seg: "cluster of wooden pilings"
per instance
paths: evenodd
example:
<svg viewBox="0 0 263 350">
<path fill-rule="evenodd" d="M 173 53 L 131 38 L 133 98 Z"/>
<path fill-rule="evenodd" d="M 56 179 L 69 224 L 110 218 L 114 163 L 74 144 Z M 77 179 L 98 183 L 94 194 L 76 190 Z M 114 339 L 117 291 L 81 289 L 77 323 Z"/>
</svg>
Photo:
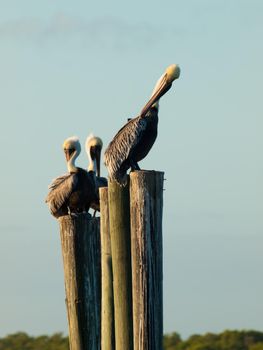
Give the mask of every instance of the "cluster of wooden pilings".
<svg viewBox="0 0 263 350">
<path fill-rule="evenodd" d="M 163 173 L 154 171 L 137 171 L 130 173 L 126 187 L 122 187 L 114 182 L 109 182 L 108 187 L 100 188 L 100 218 L 93 218 L 88 214 L 81 214 L 77 216 L 64 216 L 59 219 L 63 259 L 67 310 L 68 316 L 70 350 L 162 350 L 163 322 L 163 302 L 162 281 L 163 277 L 162 238 L 163 180 Z"/>
</svg>

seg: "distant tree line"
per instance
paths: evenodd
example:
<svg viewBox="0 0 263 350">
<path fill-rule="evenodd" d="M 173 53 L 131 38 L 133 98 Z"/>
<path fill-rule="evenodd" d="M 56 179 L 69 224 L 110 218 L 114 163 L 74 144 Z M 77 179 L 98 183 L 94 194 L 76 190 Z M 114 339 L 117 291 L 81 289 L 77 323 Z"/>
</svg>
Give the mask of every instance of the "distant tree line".
<svg viewBox="0 0 263 350">
<path fill-rule="evenodd" d="M 12 334 L 0 339 L 0 350 L 69 350 L 68 337 L 63 336 L 61 333 L 57 333 L 51 336 L 41 335 L 43 336 L 32 337 L 23 332 Z"/>
<path fill-rule="evenodd" d="M 164 346 L 164 350 L 263 350 L 263 332 L 253 331 L 233 331 L 227 330 L 219 334 L 208 333 L 204 335 L 194 335 L 190 336 L 187 340 L 181 340 L 180 335 L 176 333 L 172 333 L 164 336 L 163 344 Z"/>
<path fill-rule="evenodd" d="M 219 334 L 208 333 L 204 335 L 192 335 L 186 340 L 182 340 L 178 333 L 173 333 L 164 335 L 163 346 L 163 350 L 263 350 L 263 332 L 253 331 L 231 331 L 227 330 Z M 68 337 L 64 336 L 60 333 L 57 333 L 51 336 L 44 335 L 35 337 L 30 336 L 25 333 L 19 332 L 0 339 L 0 350 L 69 350 Z"/>
</svg>

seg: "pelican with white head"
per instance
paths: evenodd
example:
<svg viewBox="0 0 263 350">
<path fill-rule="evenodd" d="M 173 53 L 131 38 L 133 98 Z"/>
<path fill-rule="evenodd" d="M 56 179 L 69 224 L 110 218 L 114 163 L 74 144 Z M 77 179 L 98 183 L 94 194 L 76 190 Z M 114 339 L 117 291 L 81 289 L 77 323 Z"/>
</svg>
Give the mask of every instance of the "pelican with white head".
<svg viewBox="0 0 263 350">
<path fill-rule="evenodd" d="M 150 98 L 143 108 L 139 116 L 128 121 L 118 132 L 108 146 L 104 155 L 104 161 L 109 173 L 110 179 L 117 182 L 120 185 L 125 185 L 127 176 L 126 175 L 128 169 L 135 170 L 139 170 L 138 162 L 144 158 L 145 158 L 156 140 L 158 127 L 158 121 L 159 99 L 171 88 L 173 81 L 179 78 L 180 74 L 180 67 L 176 64 L 172 64 L 166 69 L 164 73 L 157 82 Z"/>
</svg>

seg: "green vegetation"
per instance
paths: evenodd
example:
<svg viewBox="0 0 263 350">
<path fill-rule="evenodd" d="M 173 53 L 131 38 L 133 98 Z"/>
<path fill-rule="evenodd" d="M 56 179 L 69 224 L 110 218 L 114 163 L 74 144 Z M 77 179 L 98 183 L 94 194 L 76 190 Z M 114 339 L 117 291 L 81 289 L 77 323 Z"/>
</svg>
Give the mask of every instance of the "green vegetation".
<svg viewBox="0 0 263 350">
<path fill-rule="evenodd" d="M 227 330 L 220 334 L 216 334 L 208 333 L 204 335 L 193 335 L 186 340 L 182 340 L 178 333 L 172 333 L 164 336 L 164 350 L 263 350 L 263 332 L 253 331 L 231 331 Z M 68 342 L 68 338 L 59 333 L 49 336 L 44 336 L 33 337 L 21 332 L 20 333 L 12 334 L 0 339 L 0 350 L 69 350 Z"/>
<path fill-rule="evenodd" d="M 263 332 L 253 331 L 231 331 L 227 330 L 220 334 L 208 333 L 204 335 L 194 335 L 190 337 L 184 341 L 181 340 L 179 335 L 176 333 L 169 334 L 164 336 L 164 350 L 263 350 Z"/>
<path fill-rule="evenodd" d="M 51 336 L 44 336 L 46 335 L 35 337 L 31 337 L 25 333 L 22 332 L 9 335 L 4 338 L 0 338 L 0 350 L 69 350 L 68 342 L 68 338 L 63 336 L 61 333 L 57 333 Z"/>
</svg>

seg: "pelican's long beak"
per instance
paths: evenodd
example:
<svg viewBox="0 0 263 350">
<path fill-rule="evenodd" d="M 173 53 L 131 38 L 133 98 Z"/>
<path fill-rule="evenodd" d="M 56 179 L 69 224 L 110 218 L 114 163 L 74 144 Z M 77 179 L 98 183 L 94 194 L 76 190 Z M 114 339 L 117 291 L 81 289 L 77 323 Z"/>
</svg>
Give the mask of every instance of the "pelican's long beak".
<svg viewBox="0 0 263 350">
<path fill-rule="evenodd" d="M 158 81 L 155 88 L 153 93 L 149 100 L 143 108 L 140 115 L 142 116 L 146 115 L 146 114 L 154 103 L 155 103 L 171 88 L 172 84 L 175 79 L 179 78 L 180 74 L 180 69 L 178 65 L 173 64 L 166 69 L 166 71 L 161 77 Z"/>
<path fill-rule="evenodd" d="M 64 149 L 65 156 L 67 161 L 68 162 L 72 156 L 72 154 L 73 154 L 75 150 L 71 148 L 72 149 Z"/>
<path fill-rule="evenodd" d="M 96 147 L 95 152 L 96 168 L 96 172 L 98 177 L 100 177 L 100 165 L 101 151 L 101 147 Z"/>
</svg>

